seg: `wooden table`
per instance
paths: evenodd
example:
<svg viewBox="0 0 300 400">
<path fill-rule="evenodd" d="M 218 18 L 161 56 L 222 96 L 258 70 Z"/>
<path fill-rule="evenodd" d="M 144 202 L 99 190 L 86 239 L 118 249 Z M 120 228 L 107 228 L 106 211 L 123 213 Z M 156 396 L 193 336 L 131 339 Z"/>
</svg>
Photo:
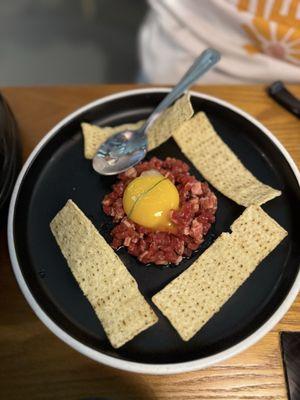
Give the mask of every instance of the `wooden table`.
<svg viewBox="0 0 300 400">
<path fill-rule="evenodd" d="M 130 399 L 134 400 L 171 399 L 185 400 L 204 399 L 233 400 L 242 399 L 279 400 L 287 398 L 279 344 L 279 332 L 283 330 L 290 331 L 300 331 L 300 295 L 280 323 L 258 343 L 238 356 L 207 369 L 196 372 L 169 376 L 156 376 L 131 374 L 100 365 L 88 359 L 66 345 L 53 335 L 36 317 L 19 291 L 10 266 L 4 229 L 2 229 L 0 251 L 0 398 L 9 400 L 24 399 L 85 399 L 93 397 L 105 397 L 117 400 Z M 70 112 L 90 101 L 111 93 L 132 88 L 132 85 L 103 85 L 97 86 L 42 87 L 28 88 L 6 88 L 1 91 L 9 102 L 20 125 L 25 159 L 36 144 L 51 127 Z M 279 139 L 290 153 L 298 165 L 300 165 L 300 121 L 288 113 L 267 97 L 263 86 L 206 86 L 196 89 L 229 101 L 247 111 L 267 126 Z M 300 98 L 300 86 L 294 86 L 290 88 Z"/>
</svg>

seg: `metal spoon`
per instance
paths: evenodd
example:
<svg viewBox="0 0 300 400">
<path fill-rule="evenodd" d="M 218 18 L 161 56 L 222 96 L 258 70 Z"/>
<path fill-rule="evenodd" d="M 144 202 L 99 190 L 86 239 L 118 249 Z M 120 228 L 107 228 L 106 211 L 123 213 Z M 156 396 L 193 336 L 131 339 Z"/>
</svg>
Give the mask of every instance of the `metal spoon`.
<svg viewBox="0 0 300 400">
<path fill-rule="evenodd" d="M 220 60 L 220 53 L 213 49 L 208 48 L 197 58 L 179 82 L 154 110 L 148 118 L 143 126 L 139 130 L 133 131 L 128 130 L 117 133 L 106 140 L 98 149 L 93 159 L 93 167 L 95 171 L 103 175 L 113 175 L 124 171 L 141 161 L 145 156 L 147 152 L 147 131 L 149 127 L 161 113 L 168 107 L 191 85 L 202 75 Z"/>
</svg>

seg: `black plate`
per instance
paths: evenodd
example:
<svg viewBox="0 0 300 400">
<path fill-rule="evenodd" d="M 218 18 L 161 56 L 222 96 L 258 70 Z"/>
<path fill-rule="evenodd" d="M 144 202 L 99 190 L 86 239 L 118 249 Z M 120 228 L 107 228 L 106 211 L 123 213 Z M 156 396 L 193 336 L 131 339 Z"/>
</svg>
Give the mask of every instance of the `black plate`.
<svg viewBox="0 0 300 400">
<path fill-rule="evenodd" d="M 188 342 L 183 342 L 169 323 L 152 304 L 159 317 L 159 322 L 118 350 L 111 347 L 97 318 L 72 276 L 62 255 L 49 229 L 49 223 L 69 198 L 73 199 L 109 242 L 110 219 L 104 215 L 101 209 L 101 201 L 116 178 L 97 175 L 92 169 L 91 162 L 83 158 L 83 143 L 80 126 L 82 121 L 105 125 L 116 125 L 145 118 L 164 95 L 164 92 L 139 92 L 123 97 L 114 98 L 100 104 L 96 104 L 63 124 L 44 144 L 33 159 L 22 180 L 17 194 L 12 224 L 15 249 L 20 271 L 33 297 L 47 316 L 60 328 L 79 342 L 106 355 L 133 362 L 162 364 L 187 362 L 214 355 L 242 342 L 266 322 L 278 309 L 290 291 L 299 270 L 299 203 L 300 197 L 299 186 L 289 163 L 274 143 L 260 128 L 238 113 L 212 100 L 191 96 L 195 111 L 205 111 L 218 133 L 257 178 L 283 192 L 281 196 L 265 204 L 262 208 L 286 229 L 289 235 L 261 264 L 246 282 L 215 316 Z M 202 247 L 191 259 L 183 261 L 178 267 L 161 269 L 153 266 L 145 266 L 121 249 L 118 253 L 138 283 L 141 291 L 149 301 L 153 295 L 188 267 L 221 232 L 228 230 L 230 225 L 245 209 L 213 189 L 218 197 L 218 208 L 216 222 Z M 161 157 L 172 156 L 188 162 L 173 140 L 169 141 L 148 155 Z M 200 174 L 192 167 L 192 173 L 202 179 Z"/>
</svg>

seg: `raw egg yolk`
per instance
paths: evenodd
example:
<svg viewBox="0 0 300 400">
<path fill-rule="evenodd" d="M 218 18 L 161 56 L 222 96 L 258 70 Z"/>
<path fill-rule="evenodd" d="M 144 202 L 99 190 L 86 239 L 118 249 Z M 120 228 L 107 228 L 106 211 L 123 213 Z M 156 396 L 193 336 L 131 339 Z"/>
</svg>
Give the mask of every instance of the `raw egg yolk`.
<svg viewBox="0 0 300 400">
<path fill-rule="evenodd" d="M 154 174 L 146 174 L 134 179 L 127 187 L 124 193 L 123 200 L 123 208 L 128 217 L 134 222 L 144 227 L 162 231 L 174 231 L 174 227 L 169 218 L 170 210 L 177 209 L 179 206 L 179 194 L 174 184 L 167 178 L 157 172 Z"/>
</svg>

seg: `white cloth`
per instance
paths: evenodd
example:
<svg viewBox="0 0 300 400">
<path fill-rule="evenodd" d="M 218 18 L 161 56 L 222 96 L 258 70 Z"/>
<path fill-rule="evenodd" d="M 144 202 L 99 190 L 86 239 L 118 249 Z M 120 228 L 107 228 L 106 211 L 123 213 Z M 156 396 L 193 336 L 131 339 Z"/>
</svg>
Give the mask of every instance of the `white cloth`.
<svg viewBox="0 0 300 400">
<path fill-rule="evenodd" d="M 212 47 L 220 51 L 222 55 L 222 59 L 216 67 L 201 78 L 201 83 L 240 83 L 271 82 L 275 80 L 282 80 L 286 82 L 300 82 L 300 0 L 283 0 L 279 9 L 277 0 L 153 0 L 149 0 L 150 10 L 140 30 L 139 43 L 139 51 L 142 70 L 151 83 L 176 83 L 198 55 L 207 47 Z"/>
</svg>

